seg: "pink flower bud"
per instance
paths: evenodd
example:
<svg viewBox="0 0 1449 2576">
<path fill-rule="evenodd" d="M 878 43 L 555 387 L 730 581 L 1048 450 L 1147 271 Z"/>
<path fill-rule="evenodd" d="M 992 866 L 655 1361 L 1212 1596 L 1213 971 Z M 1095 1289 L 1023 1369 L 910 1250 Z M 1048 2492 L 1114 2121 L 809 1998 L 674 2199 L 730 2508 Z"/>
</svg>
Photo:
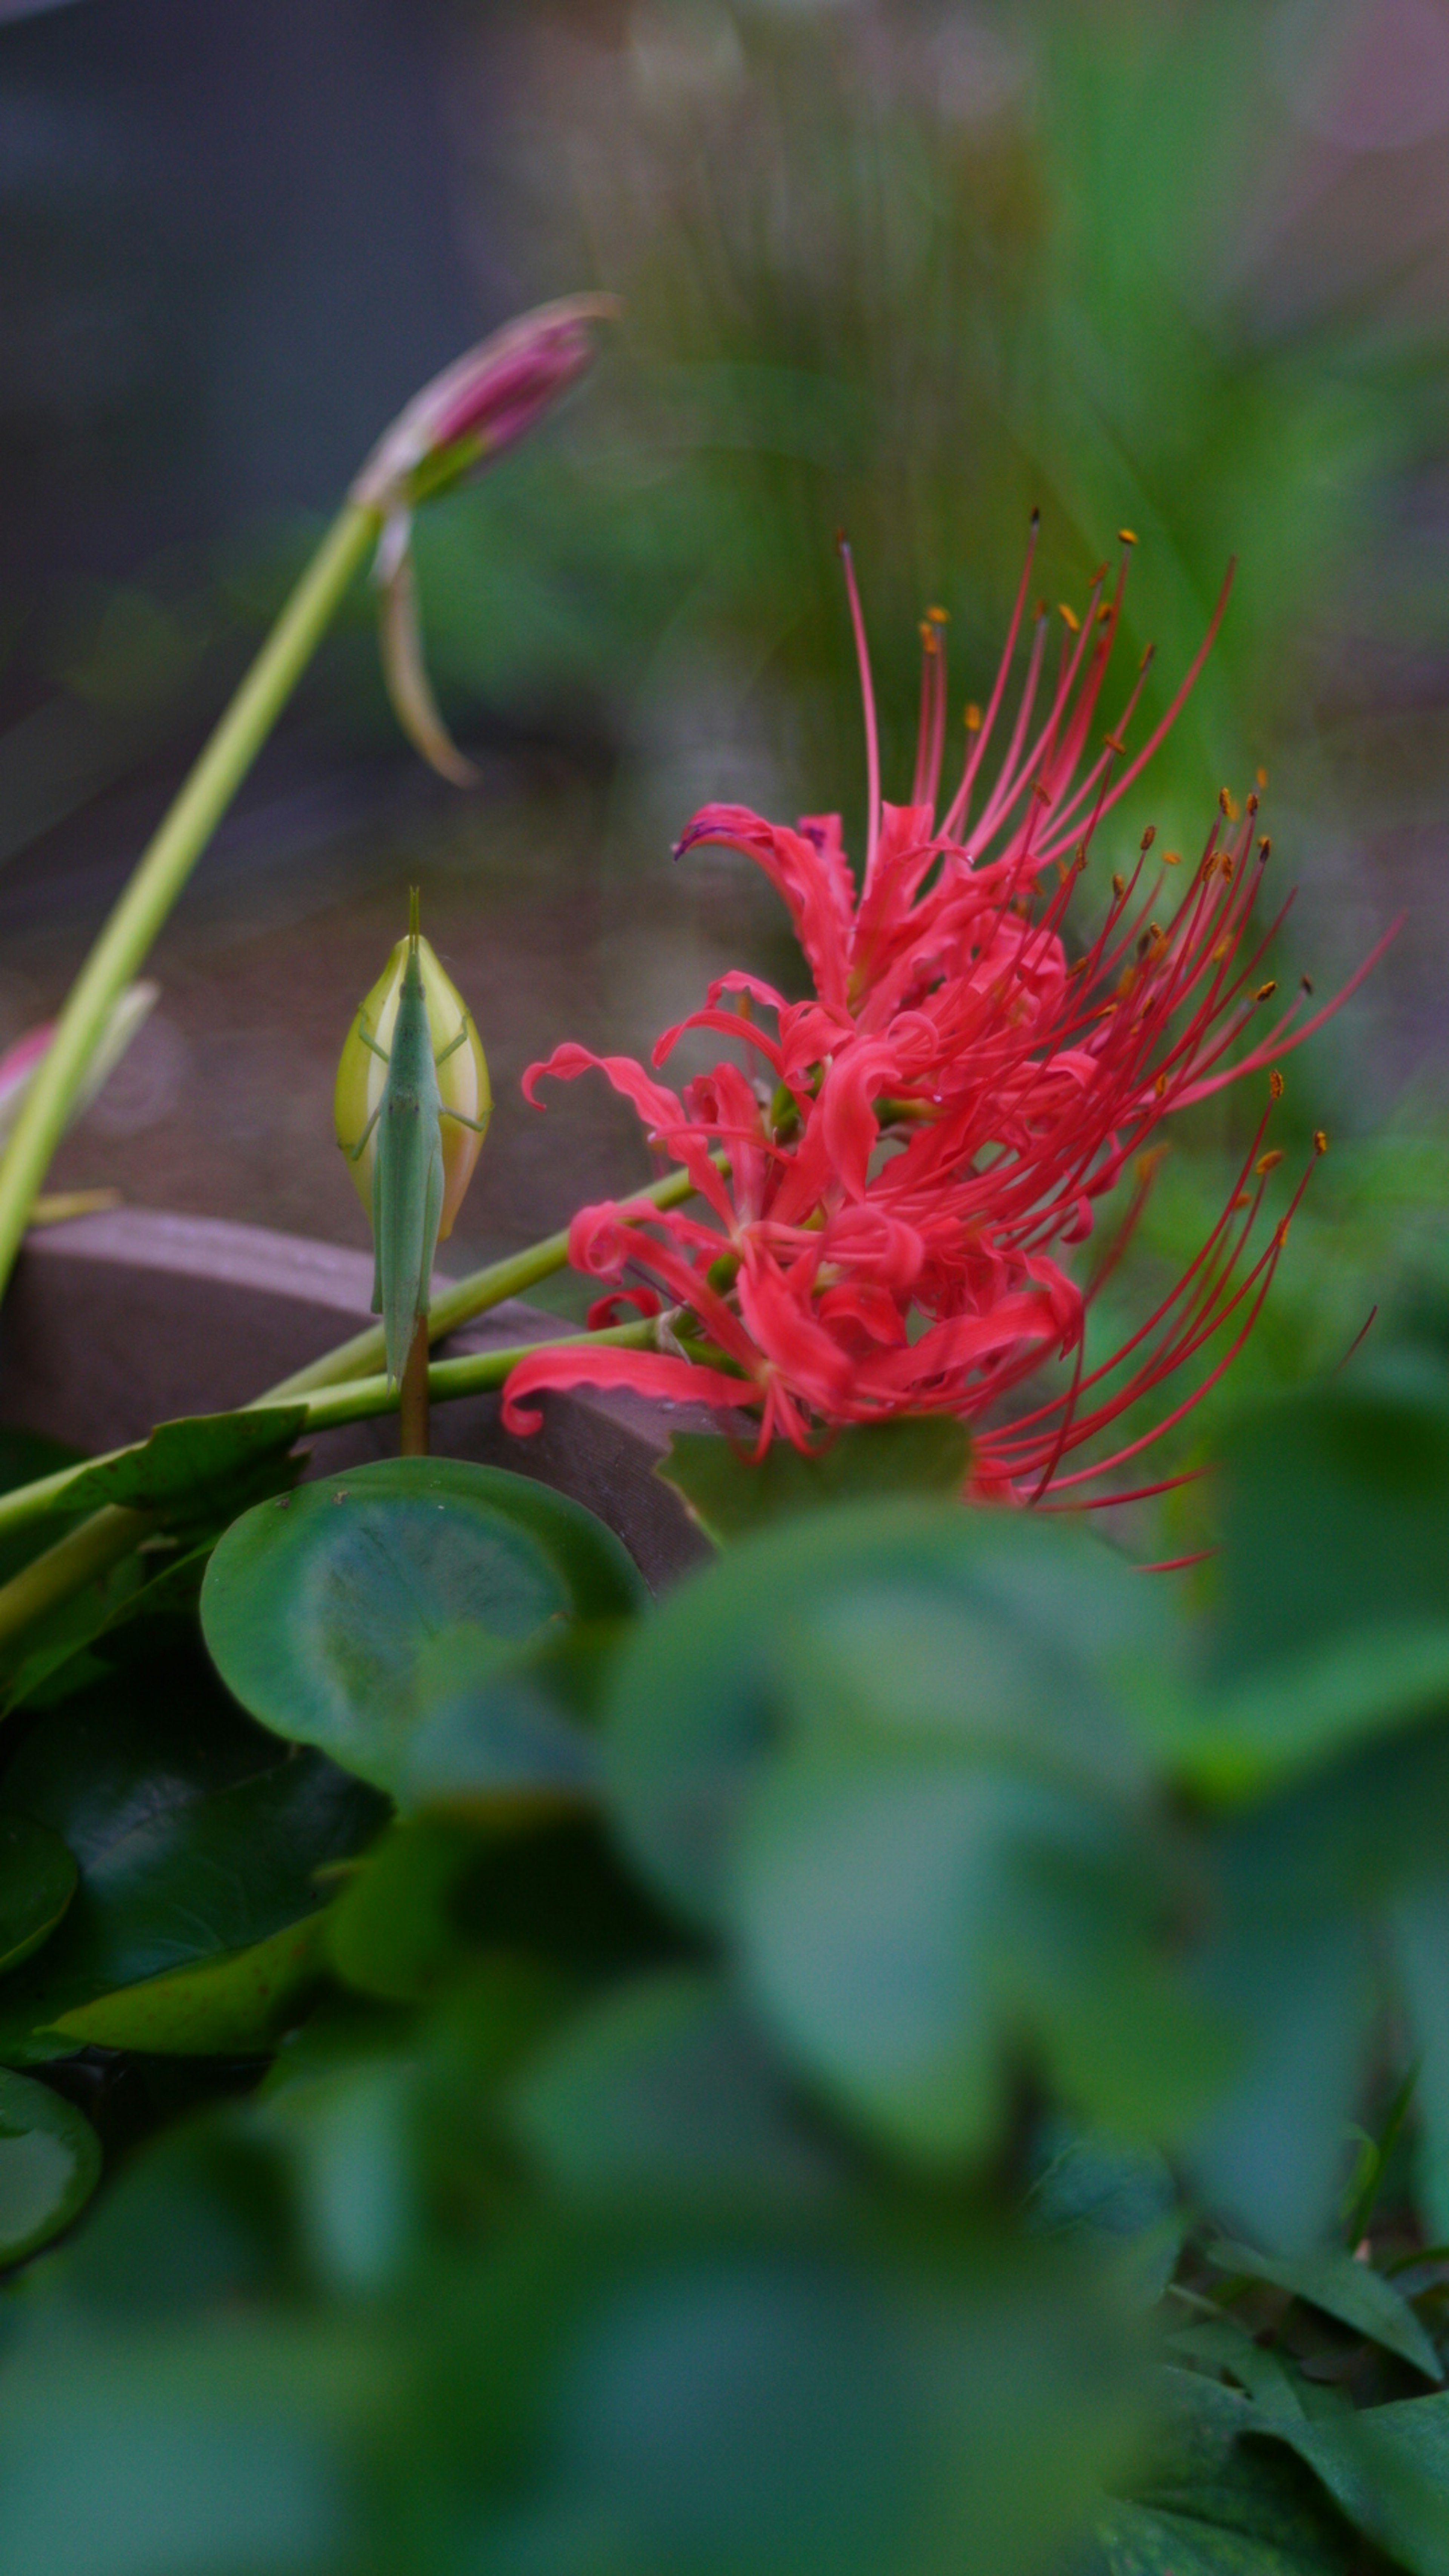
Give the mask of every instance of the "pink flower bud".
<svg viewBox="0 0 1449 2576">
<path fill-rule="evenodd" d="M 414 397 L 381 439 L 352 486 L 352 498 L 391 516 L 418 497 L 419 469 L 464 442 L 471 451 L 459 459 L 460 472 L 492 459 L 525 435 L 560 396 L 591 365 L 595 352 L 591 323 L 617 316 L 621 308 L 617 297 L 595 293 L 558 300 L 516 319 L 455 361 Z"/>
<path fill-rule="evenodd" d="M 380 641 L 385 681 L 400 724 L 414 746 L 438 773 L 460 787 L 477 784 L 477 773 L 455 746 L 434 700 L 423 652 L 411 555 L 412 507 L 499 455 L 526 434 L 593 359 L 592 323 L 618 315 L 619 299 L 598 292 L 560 300 L 516 319 L 455 362 L 415 396 L 381 439 L 352 486 L 352 501 L 381 513 L 382 527 L 374 573 L 381 597 Z"/>
</svg>

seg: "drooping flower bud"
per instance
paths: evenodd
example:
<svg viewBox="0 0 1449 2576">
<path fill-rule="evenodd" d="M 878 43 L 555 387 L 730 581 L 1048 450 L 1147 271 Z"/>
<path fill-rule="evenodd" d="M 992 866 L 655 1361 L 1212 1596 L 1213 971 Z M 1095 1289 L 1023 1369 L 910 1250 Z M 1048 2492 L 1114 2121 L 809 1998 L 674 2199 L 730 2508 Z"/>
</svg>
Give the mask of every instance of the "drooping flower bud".
<svg viewBox="0 0 1449 2576">
<path fill-rule="evenodd" d="M 439 1239 L 448 1236 L 478 1161 L 492 1107 L 487 1059 L 471 1014 L 426 938 L 419 935 L 417 946 L 442 1112 L 440 1127 L 444 1183 Z M 373 1167 L 376 1151 L 375 1115 L 380 1107 L 410 941 L 407 935 L 393 947 L 382 975 L 364 998 L 353 1021 L 339 1061 L 334 1103 L 336 1131 L 369 1221 L 373 1218 Z M 365 1135 L 369 1139 L 353 1160 L 356 1146 Z"/>
<path fill-rule="evenodd" d="M 416 395 L 380 440 L 352 486 L 352 500 L 382 513 L 383 524 L 374 573 L 381 596 L 381 650 L 387 687 L 403 730 L 429 764 L 456 785 L 475 784 L 477 773 L 453 745 L 433 697 L 423 657 L 411 553 L 411 515 L 414 507 L 491 462 L 524 436 L 594 360 L 593 322 L 618 316 L 619 299 L 597 292 L 560 300 L 519 317 L 457 360 Z"/>
<path fill-rule="evenodd" d="M 83 1081 L 71 1105 L 67 1119 L 67 1129 L 83 1115 L 107 1083 L 160 997 L 160 985 L 143 979 L 126 986 L 110 1010 Z M 0 1147 L 6 1141 L 53 1038 L 55 1023 L 49 1022 L 28 1032 L 0 1056 Z"/>
</svg>

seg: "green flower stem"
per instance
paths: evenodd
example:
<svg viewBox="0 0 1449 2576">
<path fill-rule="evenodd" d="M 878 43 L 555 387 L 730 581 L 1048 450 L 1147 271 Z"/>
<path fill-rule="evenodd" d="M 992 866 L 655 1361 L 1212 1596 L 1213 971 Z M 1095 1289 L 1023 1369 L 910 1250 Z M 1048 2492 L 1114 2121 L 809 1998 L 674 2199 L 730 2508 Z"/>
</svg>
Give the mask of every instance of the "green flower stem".
<svg viewBox="0 0 1449 2576">
<path fill-rule="evenodd" d="M 471 1319 L 568 1266 L 568 1228 L 518 1253 L 464 1276 L 434 1297 L 428 1319 L 429 1341 L 436 1342 Z M 381 1325 L 365 1329 L 271 1388 L 257 1403 L 284 1401 L 359 1377 L 371 1376 L 385 1357 L 383 1331 Z M 694 1194 L 690 1175 L 681 1169 L 630 1195 L 664 1210 L 679 1205 Z"/>
<path fill-rule="evenodd" d="M 643 1349 L 657 1348 L 655 1319 L 645 1319 L 617 1327 L 467 1355 L 433 1363 L 428 1370 L 429 1402 L 442 1403 L 499 1388 L 516 1365 L 539 1352 L 579 1347 Z M 400 1388 L 379 1374 L 319 1391 L 308 1400 L 304 1433 L 322 1431 L 398 1410 Z"/>
<path fill-rule="evenodd" d="M 105 1574 L 136 1548 L 155 1526 L 153 1515 L 121 1506 L 108 1506 L 87 1518 L 0 1587 L 0 1643 L 19 1636 L 53 1610 Z"/>
<path fill-rule="evenodd" d="M 7 1282 L 37 1196 L 114 1003 L 136 974 L 192 871 L 268 737 L 353 579 L 377 541 L 381 520 L 378 510 L 350 501 L 340 513 L 115 906 L 68 996 L 51 1044 L 20 1110 L 0 1164 L 0 1291 Z"/>
</svg>

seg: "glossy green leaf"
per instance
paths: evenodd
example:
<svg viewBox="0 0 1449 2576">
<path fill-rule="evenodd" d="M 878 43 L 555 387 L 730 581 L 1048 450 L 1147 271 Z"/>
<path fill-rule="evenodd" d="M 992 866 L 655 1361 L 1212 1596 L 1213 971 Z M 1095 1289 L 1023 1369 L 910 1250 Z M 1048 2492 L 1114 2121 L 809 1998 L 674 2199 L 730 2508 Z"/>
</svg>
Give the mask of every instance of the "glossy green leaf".
<svg viewBox="0 0 1449 2576">
<path fill-rule="evenodd" d="M 147 1979 L 251 1948 L 312 1914 L 324 1899 L 317 1871 L 362 1849 L 374 1836 L 385 1812 L 379 1798 L 314 1754 L 282 1749 L 223 1700 L 198 1654 L 153 1664 L 77 1696 L 41 1717 L 0 1783 L 0 1808 L 44 1823 L 67 1843 L 79 1866 L 80 1886 L 64 1920 L 43 1950 L 0 1982 L 0 2057 L 19 2064 L 78 2045 L 52 2034 L 61 2017 Z"/>
<path fill-rule="evenodd" d="M 0 2265 L 13 2263 L 38 2249 L 68 2226 L 89 2198 L 101 2173 L 101 2152 L 94 2130 L 75 2107 L 40 2082 L 0 2069 Z"/>
<path fill-rule="evenodd" d="M 922 1415 L 841 1429 L 820 1449 L 806 1456 L 780 1439 L 757 1461 L 721 1436 L 676 1433 L 656 1472 L 680 1493 L 693 1520 L 716 1545 L 725 1546 L 769 1525 L 836 1503 L 901 1494 L 960 1496 L 972 1447 L 966 1427 L 946 1415 Z"/>
<path fill-rule="evenodd" d="M 1321 2248 L 1288 2258 L 1268 2257 L 1238 2243 L 1225 2241 L 1208 2248 L 1208 2257 L 1220 2270 L 1265 2282 L 1304 2300 L 1397 2355 L 1433 2380 L 1443 2380 L 1444 2372 L 1431 2339 L 1411 2307 L 1387 2279 L 1340 2248 Z"/>
<path fill-rule="evenodd" d="M 1174 1645 L 1163 1602 L 1086 1533 L 1009 1514 L 899 1499 L 876 1506 L 858 1504 L 753 1537 L 678 1588 L 624 1643 L 610 1691 L 605 1764 L 612 1803 L 631 1848 L 673 1903 L 694 1920 L 720 1920 L 734 1822 L 753 1778 L 785 1735 L 845 1731 L 934 1738 L 940 1746 L 989 1747 L 1005 1763 L 1129 1784 L 1147 1765 L 1124 1709 L 1150 1705 L 1171 1686 Z"/>
<path fill-rule="evenodd" d="M 463 1461 L 398 1459 L 379 1462 L 253 1509 L 228 1531 L 213 1557 L 202 1592 L 202 1627 L 219 1671 L 245 1707 L 276 1733 L 324 1748 L 346 1767 L 390 1790 L 401 1779 L 413 1736 L 426 1714 L 490 1676 L 503 1657 L 555 1623 L 628 1617 L 645 1599 L 642 1581 L 619 1541 L 584 1507 L 529 1479 Z"/>
<path fill-rule="evenodd" d="M 45 1942 L 63 1916 L 78 1883 L 75 1859 L 57 1835 L 23 1815 L 0 1813 L 0 1975 L 19 1964 Z"/>
<path fill-rule="evenodd" d="M 315 1913 L 246 1948 L 113 1991 L 60 2016 L 54 2028 L 70 2044 L 186 2056 L 257 2054 L 268 2051 L 318 1980 L 322 1967 L 323 1913 Z"/>
<path fill-rule="evenodd" d="M 91 1511 L 112 1504 L 169 1516 L 179 1510 L 193 1512 L 209 1487 L 221 1485 L 290 1450 L 307 1423 L 305 1403 L 177 1419 L 159 1424 L 142 1446 L 91 1466 L 64 1494 L 65 1511 Z"/>
</svg>

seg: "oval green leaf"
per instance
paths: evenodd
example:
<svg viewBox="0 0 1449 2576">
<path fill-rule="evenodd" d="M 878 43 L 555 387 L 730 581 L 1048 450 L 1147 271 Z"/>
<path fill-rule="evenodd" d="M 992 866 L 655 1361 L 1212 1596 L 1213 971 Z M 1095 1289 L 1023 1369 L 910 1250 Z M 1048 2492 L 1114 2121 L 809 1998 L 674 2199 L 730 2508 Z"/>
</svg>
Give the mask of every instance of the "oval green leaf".
<svg viewBox="0 0 1449 2576">
<path fill-rule="evenodd" d="M 0 1816 L 29 1818 L 62 1838 L 79 1866 L 75 1898 L 45 1948 L 0 1980 L 0 2059 L 16 2065 L 52 2057 L 82 2043 L 55 2030 L 66 2016 L 145 1981 L 249 1950 L 318 1912 L 327 1893 L 318 1872 L 365 1849 L 384 1819 L 383 1801 L 315 1753 L 281 1746 L 226 1701 L 197 1648 L 191 1654 L 146 1665 L 77 1695 L 43 1717 L 17 1751 L 0 1788 Z"/>
<path fill-rule="evenodd" d="M 12 2264 L 37 2250 L 67 2226 L 90 2197 L 101 2171 L 101 2152 L 94 2130 L 75 2107 L 39 2082 L 0 2069 L 0 2264 Z"/>
<path fill-rule="evenodd" d="M 202 1625 L 217 1669 L 243 1706 L 277 1734 L 320 1747 L 358 1776 L 394 1792 L 400 1786 L 412 1737 L 428 1712 L 493 1673 L 503 1657 L 555 1625 L 628 1617 L 646 1599 L 641 1578 L 619 1541 L 594 1514 L 534 1480 L 461 1460 L 385 1460 L 256 1507 L 229 1529 L 213 1557 L 202 1592 Z"/>
<path fill-rule="evenodd" d="M 296 2020 L 315 1989 L 320 1970 L 324 1915 L 320 1910 L 247 1948 L 111 1992 L 60 2017 L 56 2029 L 76 2047 L 97 2046 L 173 2056 L 246 2055 L 270 2052 L 288 2023 Z"/>
<path fill-rule="evenodd" d="M 22 1814 L 0 1815 L 0 1974 L 17 1965 L 39 1948 L 60 1921 L 75 1891 L 78 1874 L 75 1859 L 57 1835 Z"/>
</svg>

